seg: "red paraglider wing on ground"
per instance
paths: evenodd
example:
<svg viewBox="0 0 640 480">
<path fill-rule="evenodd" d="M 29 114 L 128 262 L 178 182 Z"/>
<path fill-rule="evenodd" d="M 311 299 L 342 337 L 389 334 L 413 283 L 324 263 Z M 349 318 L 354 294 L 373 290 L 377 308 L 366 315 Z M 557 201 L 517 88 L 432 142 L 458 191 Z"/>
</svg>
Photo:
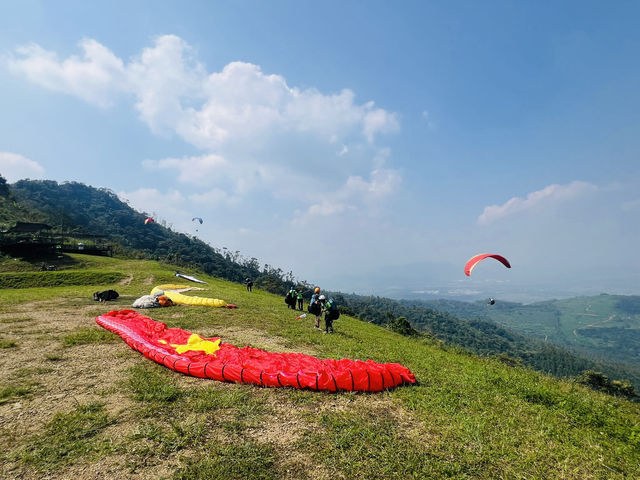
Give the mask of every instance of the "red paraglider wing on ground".
<svg viewBox="0 0 640 480">
<path fill-rule="evenodd" d="M 472 271 L 478 263 L 486 258 L 493 258 L 499 261 L 508 268 L 512 268 L 509 262 L 505 257 L 497 254 L 480 254 L 473 257 L 466 263 L 465 268 L 465 274 L 469 277 Z"/>
<path fill-rule="evenodd" d="M 179 328 L 168 328 L 166 324 L 155 321 L 132 310 L 111 311 L 95 319 L 99 325 L 119 335 L 132 348 L 140 352 L 148 358 L 171 369 L 188 375 L 230 382 L 249 383 L 270 387 L 286 387 L 331 391 L 364 391 L 375 392 L 405 384 L 412 384 L 416 381 L 412 372 L 406 367 L 397 363 L 378 363 L 371 361 L 322 359 L 299 353 L 274 353 L 250 347 L 240 348 L 220 341 L 219 337 L 205 338 Z"/>
</svg>

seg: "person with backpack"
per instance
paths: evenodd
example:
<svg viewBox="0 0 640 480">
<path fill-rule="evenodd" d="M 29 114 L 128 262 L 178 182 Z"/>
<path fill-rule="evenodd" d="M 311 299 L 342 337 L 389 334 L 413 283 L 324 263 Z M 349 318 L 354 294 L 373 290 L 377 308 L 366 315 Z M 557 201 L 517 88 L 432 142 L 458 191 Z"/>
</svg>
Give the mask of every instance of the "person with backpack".
<svg viewBox="0 0 640 480">
<path fill-rule="evenodd" d="M 320 294 L 320 288 L 316 287 L 312 296 L 309 303 L 308 308 L 309 313 L 315 315 L 315 328 L 320 330 L 320 321 L 322 313 L 322 301 L 324 300 L 324 296 Z"/>
<path fill-rule="evenodd" d="M 252 291 L 253 281 L 249 278 L 247 278 L 245 284 L 246 282 L 246 287 L 248 292 L 250 292 Z"/>
<path fill-rule="evenodd" d="M 292 286 L 285 298 L 285 303 L 287 304 L 288 308 L 294 309 L 295 310 L 297 294 L 294 287 Z"/>
<path fill-rule="evenodd" d="M 297 299 L 298 309 L 299 311 L 303 311 L 303 296 L 302 291 L 298 291 L 297 294 Z"/>
<path fill-rule="evenodd" d="M 332 334 L 334 333 L 333 326 L 333 321 L 339 318 L 340 314 L 337 304 L 332 297 L 324 305 L 323 310 L 325 313 L 325 334 L 331 333 Z"/>
</svg>

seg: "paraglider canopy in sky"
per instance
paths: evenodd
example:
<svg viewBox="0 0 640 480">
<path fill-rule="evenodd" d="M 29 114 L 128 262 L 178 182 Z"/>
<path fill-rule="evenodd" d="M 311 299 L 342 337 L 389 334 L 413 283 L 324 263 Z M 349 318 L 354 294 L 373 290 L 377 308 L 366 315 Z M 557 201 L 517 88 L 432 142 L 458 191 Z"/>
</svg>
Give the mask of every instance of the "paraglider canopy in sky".
<svg viewBox="0 0 640 480">
<path fill-rule="evenodd" d="M 197 232 L 199 231 L 197 227 L 198 227 L 198 225 L 203 223 L 203 222 L 202 218 L 198 217 L 193 217 L 191 221 L 196 223 L 196 227 L 195 231 Z"/>
<path fill-rule="evenodd" d="M 496 254 L 479 254 L 471 258 L 466 264 L 464 269 L 467 276 L 470 276 L 472 271 L 478 263 L 486 258 L 493 258 L 501 262 L 506 268 L 511 268 L 509 261 L 504 257 L 500 255 Z"/>
<path fill-rule="evenodd" d="M 151 217 L 149 217 L 145 219 L 144 223 L 147 224 L 154 223 L 154 219 Z"/>
</svg>

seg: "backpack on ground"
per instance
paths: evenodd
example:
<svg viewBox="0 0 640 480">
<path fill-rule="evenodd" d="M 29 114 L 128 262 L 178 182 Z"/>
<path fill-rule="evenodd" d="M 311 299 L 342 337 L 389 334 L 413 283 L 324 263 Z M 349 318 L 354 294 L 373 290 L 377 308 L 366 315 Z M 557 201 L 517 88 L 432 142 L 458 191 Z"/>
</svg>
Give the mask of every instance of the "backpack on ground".
<svg viewBox="0 0 640 480">
<path fill-rule="evenodd" d="M 114 290 L 110 289 L 111 290 L 107 290 L 99 292 L 95 292 L 93 295 L 93 299 L 96 301 L 103 302 L 117 299 L 119 296 L 118 292 Z"/>
</svg>

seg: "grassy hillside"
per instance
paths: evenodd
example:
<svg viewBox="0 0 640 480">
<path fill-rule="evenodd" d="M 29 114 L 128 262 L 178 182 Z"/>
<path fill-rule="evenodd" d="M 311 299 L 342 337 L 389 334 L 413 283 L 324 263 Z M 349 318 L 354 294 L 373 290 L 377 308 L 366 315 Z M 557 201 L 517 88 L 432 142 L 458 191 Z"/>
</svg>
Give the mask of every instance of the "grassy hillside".
<svg viewBox="0 0 640 480">
<path fill-rule="evenodd" d="M 565 346 L 605 358 L 640 365 L 640 296 L 602 295 L 597 296 L 579 297 L 560 300 L 553 300 L 525 305 L 500 301 L 490 308 L 481 303 L 472 304 L 445 300 L 419 303 L 464 318 L 476 318 L 490 320 L 515 331 L 528 335 L 536 336 L 559 345 Z"/>
<path fill-rule="evenodd" d="M 116 274 L 120 280 L 112 283 L 0 289 L 0 478 L 166 478 L 179 479 L 252 478 L 328 479 L 343 478 L 640 478 L 640 405 L 518 367 L 460 352 L 427 338 L 408 338 L 345 315 L 335 322 L 336 334 L 330 337 L 312 329 L 312 319 L 296 320 L 281 298 L 255 288 L 251 294 L 240 285 L 199 274 L 210 283 L 199 295 L 221 298 L 240 306 L 235 310 L 183 306 L 145 311 L 154 319 L 241 346 L 250 345 L 274 351 L 298 351 L 324 358 L 352 358 L 403 363 L 414 372 L 420 384 L 377 394 L 324 393 L 223 383 L 179 375 L 152 362 L 94 323 L 95 315 L 126 307 L 157 284 L 175 281 L 173 266 L 149 261 L 77 256 L 72 272 L 101 271 Z M 93 291 L 114 287 L 122 296 L 115 303 L 99 304 L 90 298 Z M 87 282 L 100 281 L 86 275 Z"/>
</svg>

